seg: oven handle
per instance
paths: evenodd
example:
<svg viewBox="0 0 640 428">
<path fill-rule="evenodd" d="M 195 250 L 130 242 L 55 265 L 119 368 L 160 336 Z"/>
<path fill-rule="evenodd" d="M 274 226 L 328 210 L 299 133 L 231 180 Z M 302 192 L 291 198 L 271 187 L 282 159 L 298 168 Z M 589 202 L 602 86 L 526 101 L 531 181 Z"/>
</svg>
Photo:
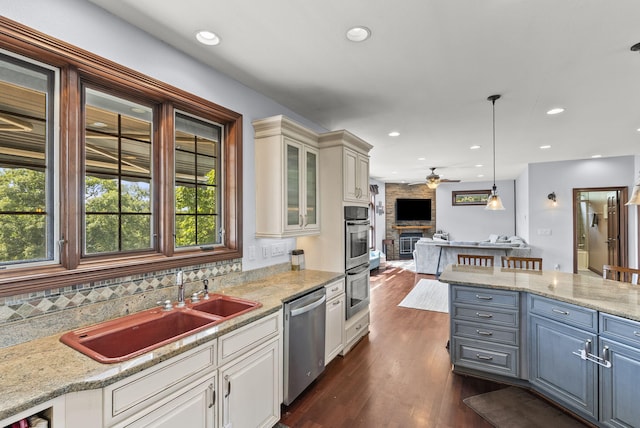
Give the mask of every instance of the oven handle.
<svg viewBox="0 0 640 428">
<path fill-rule="evenodd" d="M 349 275 L 356 275 L 360 274 L 369 269 L 369 263 L 362 265 L 362 267 L 357 269 L 357 270 L 354 269 L 346 272 L 348 276 Z"/>
<path fill-rule="evenodd" d="M 368 226 L 370 225 L 370 221 L 368 220 L 347 220 L 346 223 L 348 225 L 361 225 Z"/>
</svg>

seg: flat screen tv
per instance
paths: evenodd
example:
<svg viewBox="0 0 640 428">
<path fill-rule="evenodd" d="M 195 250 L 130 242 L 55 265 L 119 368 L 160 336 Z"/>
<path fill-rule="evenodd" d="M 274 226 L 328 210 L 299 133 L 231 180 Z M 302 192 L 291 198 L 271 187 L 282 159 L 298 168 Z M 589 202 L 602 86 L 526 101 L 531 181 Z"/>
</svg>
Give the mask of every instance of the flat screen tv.
<svg viewBox="0 0 640 428">
<path fill-rule="evenodd" d="M 396 221 L 431 221 L 431 199 L 396 199 Z"/>
</svg>

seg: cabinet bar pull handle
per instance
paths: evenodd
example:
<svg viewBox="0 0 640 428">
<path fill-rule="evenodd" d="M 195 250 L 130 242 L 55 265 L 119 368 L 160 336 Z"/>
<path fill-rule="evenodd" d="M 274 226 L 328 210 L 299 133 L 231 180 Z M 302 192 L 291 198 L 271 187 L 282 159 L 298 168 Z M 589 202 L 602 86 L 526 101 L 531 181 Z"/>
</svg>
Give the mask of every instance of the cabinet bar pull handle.
<svg viewBox="0 0 640 428">
<path fill-rule="evenodd" d="M 610 361 L 610 353 L 609 348 L 608 346 L 604 346 L 602 352 L 602 358 L 605 363 L 611 364 Z"/>
<path fill-rule="evenodd" d="M 228 376 L 225 376 L 225 380 L 227 381 L 227 393 L 225 394 L 225 398 L 229 397 L 231 390 L 231 384 L 229 379 Z"/>
<path fill-rule="evenodd" d="M 216 397 L 213 383 L 211 383 L 208 388 L 210 390 L 211 394 L 211 401 L 208 407 L 211 408 L 215 405 L 215 401 Z"/>
<path fill-rule="evenodd" d="M 482 355 L 478 353 L 476 356 L 479 359 L 486 360 L 490 361 L 493 360 L 493 357 L 491 356 Z"/>
<path fill-rule="evenodd" d="M 552 308 L 552 311 L 559 314 L 564 315 L 569 315 L 569 313 L 568 311 L 564 311 L 556 308 Z"/>
<path fill-rule="evenodd" d="M 335 301 L 333 304 L 333 306 L 336 306 L 341 304 L 341 302 L 339 301 Z"/>
<path fill-rule="evenodd" d="M 490 331 L 486 331 L 476 330 L 477 332 L 477 334 L 484 336 L 491 336 L 494 334 Z"/>
<path fill-rule="evenodd" d="M 476 316 L 477 316 L 481 318 L 492 318 L 493 316 L 494 315 L 490 314 L 476 312 Z"/>
<path fill-rule="evenodd" d="M 492 300 L 493 298 L 492 296 L 488 296 L 478 295 L 476 293 L 476 298 L 482 300 Z"/>
<path fill-rule="evenodd" d="M 302 227 L 303 225 L 303 216 L 301 213 L 299 216 L 299 226 Z"/>
</svg>

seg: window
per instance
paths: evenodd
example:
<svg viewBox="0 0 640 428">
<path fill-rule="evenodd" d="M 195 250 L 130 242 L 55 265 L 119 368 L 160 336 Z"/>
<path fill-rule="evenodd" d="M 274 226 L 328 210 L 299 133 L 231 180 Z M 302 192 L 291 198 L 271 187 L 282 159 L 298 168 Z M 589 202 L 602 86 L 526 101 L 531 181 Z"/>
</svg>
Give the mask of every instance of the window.
<svg viewBox="0 0 640 428">
<path fill-rule="evenodd" d="M 84 193 L 83 256 L 100 254 L 144 250 L 151 250 L 154 246 L 154 234 L 152 204 L 152 149 L 153 109 L 149 107 L 87 88 L 84 93 L 85 99 L 84 134 Z"/>
<path fill-rule="evenodd" d="M 221 244 L 222 230 L 219 219 L 219 167 L 222 127 L 177 112 L 175 120 L 175 242 L 176 248 L 197 246 L 206 247 Z"/>
<path fill-rule="evenodd" d="M 0 19 L 0 297 L 176 268 L 242 258 L 242 116 L 216 104 L 5 19 Z"/>
<path fill-rule="evenodd" d="M 53 131 L 56 75 L 54 69 L 0 52 L 0 267 L 16 267 L 43 264 L 55 262 L 58 254 L 54 247 L 58 232 L 56 224 L 57 217 L 53 207 L 57 205 L 53 163 L 56 156 Z"/>
</svg>

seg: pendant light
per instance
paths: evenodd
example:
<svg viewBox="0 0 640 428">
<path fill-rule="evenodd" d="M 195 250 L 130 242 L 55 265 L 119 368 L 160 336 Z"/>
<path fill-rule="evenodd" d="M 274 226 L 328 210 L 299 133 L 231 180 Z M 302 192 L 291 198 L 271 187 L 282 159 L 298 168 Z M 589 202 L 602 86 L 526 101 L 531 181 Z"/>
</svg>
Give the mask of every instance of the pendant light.
<svg viewBox="0 0 640 428">
<path fill-rule="evenodd" d="M 497 193 L 497 187 L 495 183 L 496 179 L 495 178 L 495 137 L 495 101 L 500 99 L 501 95 L 492 95 L 488 97 L 488 100 L 492 102 L 493 116 L 493 185 L 491 194 L 488 199 L 485 209 L 490 210 L 503 210 L 505 209 L 501 200 L 501 199 Z"/>
</svg>

